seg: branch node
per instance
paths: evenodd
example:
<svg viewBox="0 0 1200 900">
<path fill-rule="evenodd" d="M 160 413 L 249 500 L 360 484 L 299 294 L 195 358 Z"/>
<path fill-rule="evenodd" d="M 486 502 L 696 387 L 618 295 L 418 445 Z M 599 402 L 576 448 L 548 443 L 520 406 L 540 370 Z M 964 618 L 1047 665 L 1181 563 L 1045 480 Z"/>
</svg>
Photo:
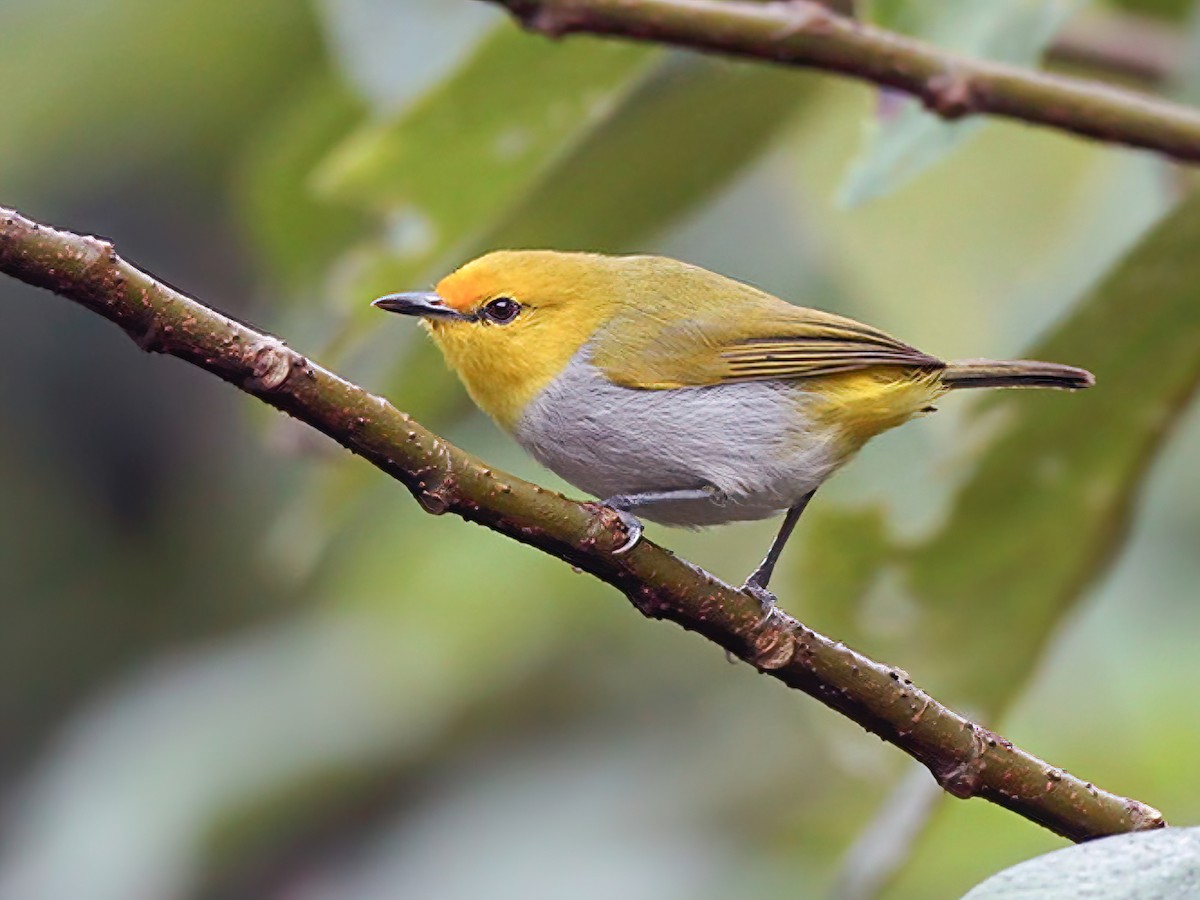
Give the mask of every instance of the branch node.
<svg viewBox="0 0 1200 900">
<path fill-rule="evenodd" d="M 162 352 L 162 346 L 160 342 L 161 333 L 158 320 L 152 317 L 146 329 L 140 333 L 135 334 L 131 332 L 130 337 L 139 348 L 145 352 L 149 353 Z"/>
<path fill-rule="evenodd" d="M 592 518 L 582 542 L 585 547 L 596 548 L 611 553 L 627 544 L 629 535 L 625 532 L 626 526 L 617 511 L 603 503 L 589 501 L 582 504 L 592 512 Z M 606 546 L 600 538 L 609 538 Z"/>
<path fill-rule="evenodd" d="M 1132 822 L 1135 830 L 1150 830 L 1164 827 L 1167 821 L 1161 812 L 1155 808 L 1135 800 L 1127 799 L 1125 803 L 1125 807 Z"/>
<path fill-rule="evenodd" d="M 927 693 L 918 689 L 917 694 L 922 698 L 922 703 L 919 709 L 914 712 L 910 719 L 910 724 L 914 726 L 918 725 L 921 721 L 924 715 L 931 705 L 932 699 Z"/>
<path fill-rule="evenodd" d="M 431 490 L 423 488 L 416 493 L 416 499 L 423 509 L 428 513 L 436 516 L 444 514 L 449 509 L 449 503 L 440 486 Z"/>
<path fill-rule="evenodd" d="M 787 665 L 795 655 L 797 647 L 796 637 L 788 630 L 780 628 L 771 628 L 761 631 L 755 638 L 753 644 L 753 664 L 758 668 L 764 670 L 778 669 Z"/>
<path fill-rule="evenodd" d="M 768 5 L 782 12 L 787 17 L 787 21 L 774 36 L 775 40 L 786 40 L 801 34 L 818 35 L 830 31 L 834 23 L 835 15 L 829 8 L 812 0 L 776 0 Z"/>
<path fill-rule="evenodd" d="M 972 78 L 960 68 L 952 64 L 927 82 L 927 89 L 922 99 L 926 107 L 945 120 L 952 121 L 979 111 Z"/>
<path fill-rule="evenodd" d="M 552 39 L 557 39 L 584 26 L 587 22 L 578 14 L 572 15 L 570 11 L 549 4 L 533 2 L 517 2 L 517 0 L 505 0 L 503 4 L 526 30 L 537 33 Z"/>
<path fill-rule="evenodd" d="M 414 496 L 423 509 L 432 515 L 441 515 L 449 511 L 456 494 L 456 486 L 452 471 L 452 457 L 444 442 L 436 441 L 433 448 L 440 458 L 440 465 L 429 465 L 421 474 Z M 428 474 L 436 475 L 436 480 L 427 479 Z"/>
<path fill-rule="evenodd" d="M 963 727 L 971 731 L 972 741 L 969 752 L 954 760 L 952 765 L 932 765 L 930 770 L 941 787 L 950 794 L 961 799 L 966 799 L 976 796 L 980 790 L 985 763 L 984 755 L 988 746 L 987 740 L 981 733 L 982 729 L 968 722 Z"/>
<path fill-rule="evenodd" d="M 570 29 L 571 25 L 569 19 L 548 8 L 543 8 L 526 20 L 526 27 L 552 39 L 556 39 L 566 35 Z"/>
<path fill-rule="evenodd" d="M 302 357 L 292 351 L 280 340 L 269 337 L 250 346 L 246 352 L 246 357 L 251 369 L 251 375 L 243 382 L 246 389 L 257 392 L 268 392 L 276 390 L 285 383 L 294 367 L 304 368 L 305 363 Z"/>
</svg>

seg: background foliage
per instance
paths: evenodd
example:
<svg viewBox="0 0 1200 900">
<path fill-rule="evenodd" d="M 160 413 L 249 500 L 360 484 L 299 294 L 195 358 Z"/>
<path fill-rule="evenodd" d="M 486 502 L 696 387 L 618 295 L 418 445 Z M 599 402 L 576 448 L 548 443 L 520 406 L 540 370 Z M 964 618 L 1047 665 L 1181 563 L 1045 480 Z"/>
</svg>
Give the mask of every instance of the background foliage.
<svg viewBox="0 0 1200 900">
<path fill-rule="evenodd" d="M 879 439 L 821 494 L 778 576 L 783 605 L 809 623 L 905 669 L 922 685 L 1083 778 L 1154 804 L 1179 825 L 1200 820 L 1195 656 L 1200 427 L 1189 401 L 1200 373 L 1200 208 L 1181 173 L 1152 157 L 995 122 L 949 127 L 866 88 L 808 74 L 580 38 L 557 44 L 521 33 L 486 5 L 462 0 L 324 0 L 314 3 L 0 1 L 0 200 L 37 217 L 113 237 L 126 255 L 185 290 L 270 327 L 497 465 L 561 488 L 479 415 L 415 331 L 366 308 L 376 293 L 427 284 L 484 247 L 533 245 L 674 254 L 805 303 L 865 318 L 941 356 L 1042 354 L 1095 368 L 1101 385 L 1089 394 L 948 398 L 939 414 Z M 946 799 L 897 752 L 676 630 L 645 623 L 606 589 L 496 535 L 425 515 L 385 478 L 183 366 L 138 354 L 98 319 L 5 282 L 0 324 L 0 898 L 372 898 L 426 896 L 956 896 L 987 875 L 1062 842 L 998 808 Z M 1025 62 L 1036 60 L 1063 21 L 1104 7 L 1047 0 L 964 5 L 889 1 L 874 16 L 953 47 Z M 774 525 L 766 523 L 707 533 L 654 532 L 654 537 L 732 580 L 754 564 Z M 1190 4 L 1126 1 L 1119 7 L 1187 34 Z M 1184 77 L 1155 91 L 1194 91 Z"/>
</svg>

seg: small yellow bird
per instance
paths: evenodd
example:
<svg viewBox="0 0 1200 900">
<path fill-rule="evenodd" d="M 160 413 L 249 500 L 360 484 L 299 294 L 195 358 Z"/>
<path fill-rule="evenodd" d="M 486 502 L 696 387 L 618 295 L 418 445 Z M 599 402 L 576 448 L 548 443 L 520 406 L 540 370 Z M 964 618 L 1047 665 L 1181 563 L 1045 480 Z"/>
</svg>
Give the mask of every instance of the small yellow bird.
<svg viewBox="0 0 1200 900">
<path fill-rule="evenodd" d="M 489 252 L 443 279 L 433 292 L 391 294 L 373 302 L 380 309 L 418 316 L 477 404 L 547 468 L 617 511 L 628 531 L 622 553 L 636 544 L 643 528 L 632 512 L 668 525 L 699 526 L 765 518 L 786 509 L 786 518 L 767 555 L 742 587 L 769 609 L 775 604 L 767 584 L 783 547 L 814 491 L 874 436 L 926 411 L 948 389 L 980 387 L 1089 388 L 1095 379 L 1084 369 L 1044 362 L 975 360 L 945 363 L 864 324 L 833 314 L 795 306 L 754 288 L 695 266 L 666 258 L 532 250 Z"/>
</svg>

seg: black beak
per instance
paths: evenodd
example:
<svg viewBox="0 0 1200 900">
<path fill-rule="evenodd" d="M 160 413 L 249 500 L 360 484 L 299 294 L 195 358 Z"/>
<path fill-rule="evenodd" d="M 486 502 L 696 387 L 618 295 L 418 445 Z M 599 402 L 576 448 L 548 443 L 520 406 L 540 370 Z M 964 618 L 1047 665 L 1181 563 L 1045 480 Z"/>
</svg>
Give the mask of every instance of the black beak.
<svg viewBox="0 0 1200 900">
<path fill-rule="evenodd" d="M 374 300 L 372 306 L 391 312 L 428 318 L 459 319 L 467 319 L 463 314 L 446 305 L 444 301 L 436 292 L 410 292 L 391 294 Z"/>
</svg>

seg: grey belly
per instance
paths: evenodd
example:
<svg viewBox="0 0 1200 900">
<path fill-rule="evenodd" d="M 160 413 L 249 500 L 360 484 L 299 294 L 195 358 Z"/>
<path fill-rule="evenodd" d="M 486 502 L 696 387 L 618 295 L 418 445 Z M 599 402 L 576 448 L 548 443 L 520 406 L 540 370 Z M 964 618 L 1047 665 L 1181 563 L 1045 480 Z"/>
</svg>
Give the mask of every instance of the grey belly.
<svg viewBox="0 0 1200 900">
<path fill-rule="evenodd" d="M 720 492 L 718 499 L 665 502 L 637 509 L 638 516 L 667 524 L 695 526 L 764 518 L 790 506 L 823 481 L 837 465 L 832 435 L 814 430 L 806 413 L 807 394 L 793 383 L 758 382 L 667 390 L 639 390 L 615 386 L 579 357 L 530 404 L 515 430 L 516 439 L 540 462 L 572 484 L 601 499 L 620 494 L 711 486 Z"/>
</svg>

